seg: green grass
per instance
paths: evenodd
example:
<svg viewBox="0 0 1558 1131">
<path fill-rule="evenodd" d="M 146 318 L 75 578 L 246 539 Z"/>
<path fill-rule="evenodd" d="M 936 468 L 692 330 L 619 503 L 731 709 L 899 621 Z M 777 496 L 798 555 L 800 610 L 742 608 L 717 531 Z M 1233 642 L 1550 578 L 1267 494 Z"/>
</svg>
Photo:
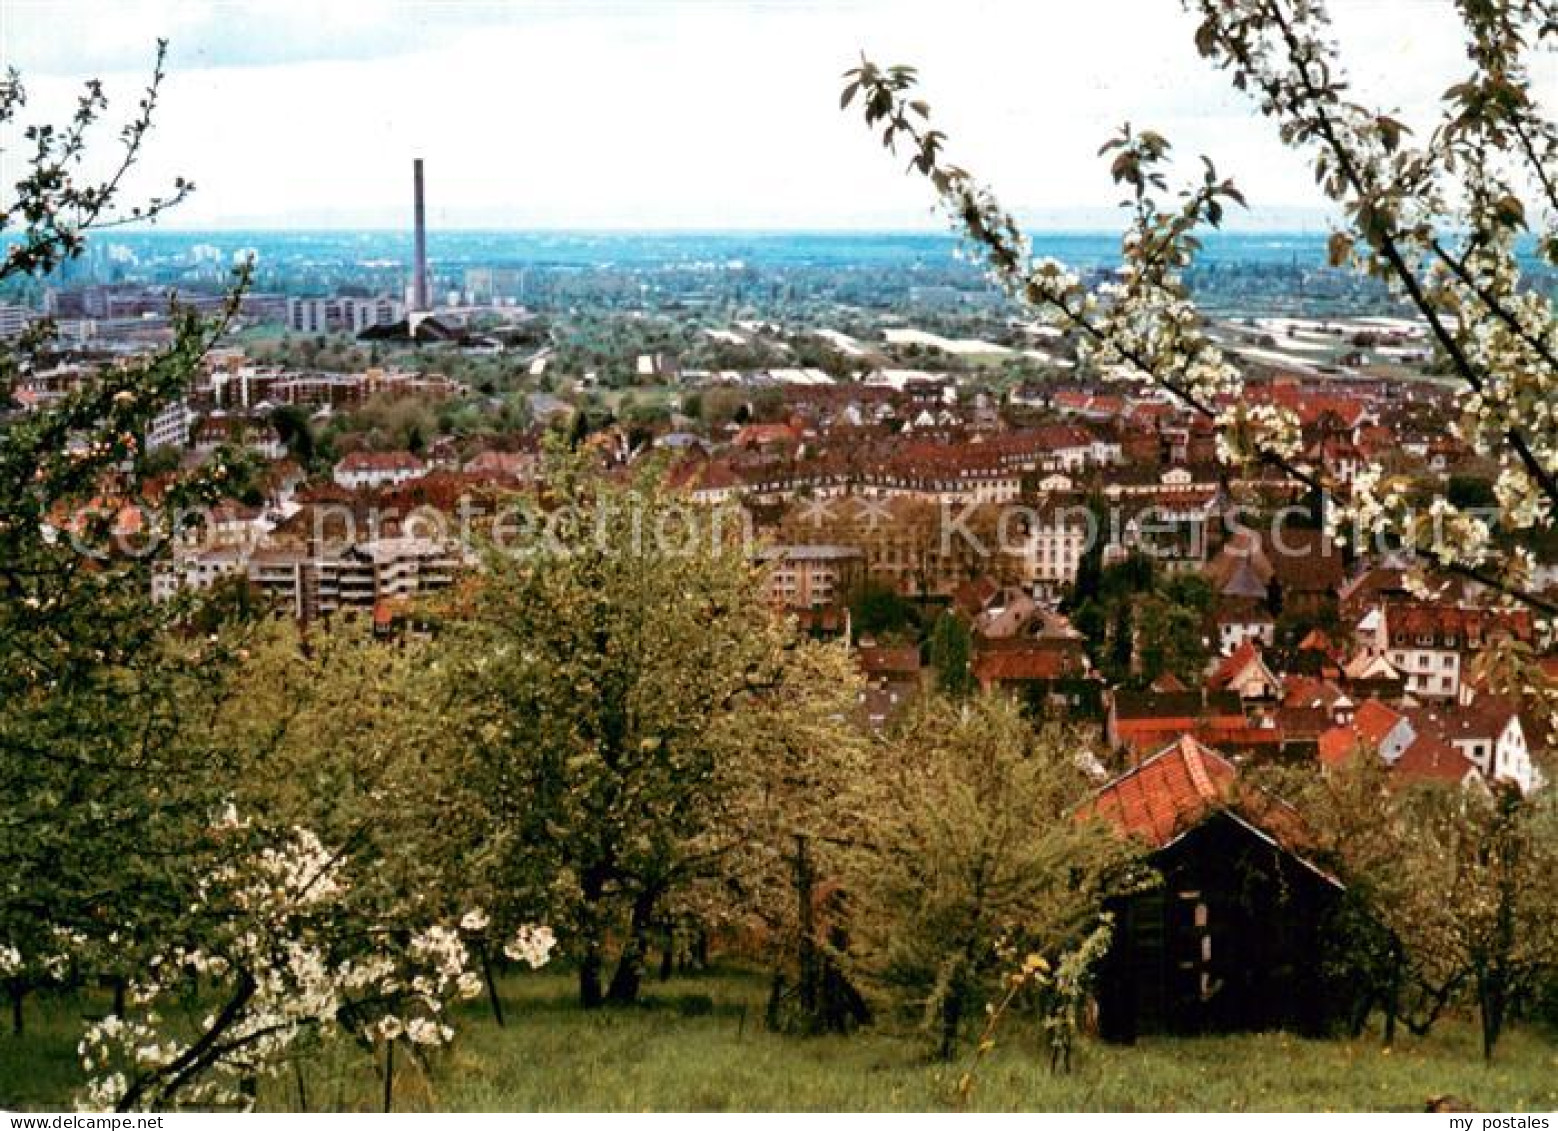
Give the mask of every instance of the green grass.
<svg viewBox="0 0 1558 1131">
<path fill-rule="evenodd" d="M 395 1074 L 398 1110 L 935 1110 L 949 1108 L 961 1066 L 929 1062 L 913 1037 L 873 1031 L 847 1038 L 788 1039 L 762 1031 L 763 981 L 735 974 L 652 984 L 644 1007 L 587 1014 L 573 1006 L 570 982 L 562 973 L 514 977 L 503 986 L 510 1024 L 499 1030 L 481 1001 L 462 1009 L 461 1039 L 424 1069 L 404 1058 Z M 1306 1041 L 1281 1034 L 1145 1040 L 1132 1048 L 1083 1043 L 1072 1075 L 1052 1076 L 1031 1031 L 1010 1028 L 979 1071 L 972 1107 L 996 1110 L 1421 1110 L 1428 1097 L 1451 1092 L 1483 1110 L 1521 1111 L 1558 1109 L 1558 1045 L 1533 1028 L 1511 1032 L 1491 1068 L 1480 1063 L 1472 1025 L 1450 1020 L 1424 1041 L 1407 1037 L 1387 1053 L 1374 1036 L 1356 1041 Z M 63 1108 L 80 1079 L 73 1052 L 85 1006 L 75 998 L 29 1000 L 27 1037 L 0 1036 L 0 1107 Z M 302 1073 L 312 1109 L 377 1110 L 383 1089 L 367 1056 L 342 1044 L 309 1056 Z M 261 1088 L 262 1107 L 296 1109 L 296 1077 L 287 1073 Z M 699 1012 L 704 994 L 715 1003 L 712 1012 Z"/>
</svg>

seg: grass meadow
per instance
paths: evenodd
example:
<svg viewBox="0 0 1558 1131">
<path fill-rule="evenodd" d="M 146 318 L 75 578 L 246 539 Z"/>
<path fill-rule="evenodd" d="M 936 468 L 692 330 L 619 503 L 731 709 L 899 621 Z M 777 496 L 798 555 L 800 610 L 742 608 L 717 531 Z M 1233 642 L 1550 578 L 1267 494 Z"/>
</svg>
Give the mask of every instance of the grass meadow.
<svg viewBox="0 0 1558 1131">
<path fill-rule="evenodd" d="M 508 1024 L 499 1029 L 482 999 L 461 1009 L 461 1038 L 423 1065 L 402 1054 L 395 1069 L 393 1104 L 396 1110 L 701 1111 L 879 1110 L 930 1111 L 955 1108 L 955 1084 L 965 1065 L 932 1062 L 912 1034 L 870 1030 L 850 1037 L 798 1038 L 768 1034 L 761 1025 L 765 983 L 755 975 L 719 974 L 649 984 L 646 1002 L 635 1008 L 584 1013 L 573 1003 L 573 983 L 564 973 L 511 976 L 502 986 Z M 1511 1031 L 1492 1066 L 1481 1064 L 1473 1025 L 1451 1018 L 1424 1040 L 1406 1036 L 1386 1051 L 1374 1033 L 1357 1040 L 1306 1041 L 1279 1033 L 1186 1039 L 1147 1039 L 1130 1048 L 1083 1042 L 1071 1075 L 1051 1075 L 1034 1032 L 1020 1024 L 1003 1030 L 998 1047 L 982 1064 L 969 1107 L 991 1110 L 1226 1111 L 1422 1110 L 1429 1097 L 1450 1093 L 1482 1111 L 1558 1110 L 1558 1041 L 1529 1026 Z M 25 1036 L 0 1035 L 0 1108 L 65 1109 L 83 1078 L 74 1053 L 84 1015 L 107 1004 L 88 997 L 58 996 L 28 999 Z M 384 1085 L 378 1067 L 365 1052 L 339 1042 L 301 1058 L 301 1066 L 262 1084 L 259 1105 L 270 1110 L 382 1110 Z"/>
</svg>

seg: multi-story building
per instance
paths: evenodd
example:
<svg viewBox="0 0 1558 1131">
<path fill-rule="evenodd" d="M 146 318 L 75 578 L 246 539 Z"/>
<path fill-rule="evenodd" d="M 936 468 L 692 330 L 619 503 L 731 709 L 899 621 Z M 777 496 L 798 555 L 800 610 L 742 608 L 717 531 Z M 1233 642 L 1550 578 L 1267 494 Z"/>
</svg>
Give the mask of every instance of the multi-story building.
<svg viewBox="0 0 1558 1131">
<path fill-rule="evenodd" d="M 258 550 L 249 558 L 247 570 L 251 583 L 289 608 L 300 620 L 326 615 L 343 608 L 371 609 L 380 602 L 406 599 L 421 593 L 446 588 L 473 563 L 451 543 L 425 538 L 406 536 L 365 540 L 326 548 L 275 548 Z"/>
<path fill-rule="evenodd" d="M 28 307 L 14 304 L 0 304 L 0 339 L 8 339 L 18 337 L 37 317 L 37 313 Z"/>
<path fill-rule="evenodd" d="M 405 305 L 396 300 L 385 296 L 369 298 L 350 296 L 304 298 L 294 297 L 288 300 L 286 317 L 288 327 L 295 332 L 311 334 L 340 332 L 359 333 L 373 326 L 392 324 L 405 318 Z"/>
<path fill-rule="evenodd" d="M 811 545 L 787 545 L 766 547 L 758 553 L 759 559 L 770 564 L 769 597 L 774 604 L 797 609 L 821 608 L 844 600 L 863 575 L 864 556 L 861 550 L 851 546 L 815 544 Z"/>
</svg>

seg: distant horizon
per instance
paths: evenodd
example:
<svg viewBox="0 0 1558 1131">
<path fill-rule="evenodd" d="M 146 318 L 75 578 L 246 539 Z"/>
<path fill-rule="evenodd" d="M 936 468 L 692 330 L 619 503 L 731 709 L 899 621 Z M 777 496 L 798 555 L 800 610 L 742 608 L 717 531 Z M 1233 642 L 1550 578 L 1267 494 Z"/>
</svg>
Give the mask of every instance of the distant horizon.
<svg viewBox="0 0 1558 1131">
<path fill-rule="evenodd" d="M 592 234 L 713 236 L 722 235 L 785 235 L 808 236 L 846 235 L 939 236 L 955 242 L 962 238 L 951 228 L 859 225 L 763 226 L 636 226 L 605 224 L 575 225 L 511 225 L 437 226 L 430 224 L 427 231 L 430 239 L 442 234 L 474 235 L 491 234 Z M 366 233 L 381 235 L 410 235 L 411 225 L 391 226 L 376 224 L 302 225 L 245 224 L 192 226 L 162 225 L 126 225 L 97 237 L 106 240 L 118 235 L 176 234 L 181 235 L 216 235 L 245 233 L 275 235 L 295 234 Z M 1326 235 L 1330 226 L 1320 224 L 1310 227 L 1270 227 L 1226 226 L 1201 232 L 1202 237 Z M 1026 225 L 1024 230 L 1031 235 L 1120 236 L 1125 228 Z"/>
</svg>

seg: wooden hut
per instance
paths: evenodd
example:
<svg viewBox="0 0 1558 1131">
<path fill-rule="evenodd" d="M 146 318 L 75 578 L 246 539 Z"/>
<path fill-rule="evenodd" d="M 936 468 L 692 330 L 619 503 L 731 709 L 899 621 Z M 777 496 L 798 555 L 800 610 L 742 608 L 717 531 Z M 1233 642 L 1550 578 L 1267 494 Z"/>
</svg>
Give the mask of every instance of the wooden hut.
<svg viewBox="0 0 1558 1131">
<path fill-rule="evenodd" d="M 1106 1039 L 1131 1042 L 1138 1034 L 1219 1032 L 1279 1028 L 1315 1034 L 1328 1024 L 1332 1007 L 1323 976 L 1327 921 L 1342 891 L 1338 881 L 1305 857 L 1305 833 L 1295 810 L 1268 795 L 1236 788 L 1237 770 L 1230 761 L 1193 739 L 1185 736 L 1101 789 L 1083 809 L 1147 844 L 1163 885 L 1115 903 L 1115 938 L 1099 972 L 1099 1030 Z"/>
</svg>

